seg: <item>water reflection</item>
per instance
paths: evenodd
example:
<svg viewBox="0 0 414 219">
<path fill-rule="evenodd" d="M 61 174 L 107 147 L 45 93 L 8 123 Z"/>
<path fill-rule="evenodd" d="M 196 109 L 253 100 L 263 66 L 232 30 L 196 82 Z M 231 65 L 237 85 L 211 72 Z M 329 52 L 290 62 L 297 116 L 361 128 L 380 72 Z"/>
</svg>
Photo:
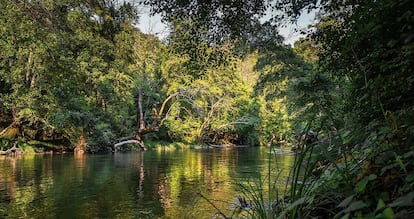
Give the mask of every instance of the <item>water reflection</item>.
<svg viewBox="0 0 414 219">
<path fill-rule="evenodd" d="M 117 153 L 113 155 L 90 155 L 84 154 L 68 155 L 36 155 L 16 157 L 0 157 L 0 218 L 158 218 L 211 218 L 216 212 L 213 206 L 198 195 L 199 192 L 225 213 L 230 215 L 238 192 L 236 183 L 244 181 L 248 178 L 256 178 L 269 174 L 269 157 L 270 159 L 270 173 L 274 178 L 279 172 L 282 177 L 287 177 L 293 159 L 292 155 L 278 155 L 270 152 L 266 149 L 254 148 L 240 148 L 232 149 L 157 151 L 148 151 L 144 153 Z"/>
</svg>

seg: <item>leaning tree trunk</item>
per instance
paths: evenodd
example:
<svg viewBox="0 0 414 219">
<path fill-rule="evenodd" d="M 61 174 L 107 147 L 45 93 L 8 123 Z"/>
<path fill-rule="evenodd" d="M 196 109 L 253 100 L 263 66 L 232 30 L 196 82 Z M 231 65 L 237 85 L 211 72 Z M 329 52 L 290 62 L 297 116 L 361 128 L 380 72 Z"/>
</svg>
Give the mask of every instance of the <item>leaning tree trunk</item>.
<svg viewBox="0 0 414 219">
<path fill-rule="evenodd" d="M 134 136 L 118 143 L 114 145 L 114 151 L 116 148 L 125 144 L 136 144 L 143 150 L 145 150 L 145 147 L 143 143 L 143 136 L 150 133 L 158 132 L 163 123 L 168 117 L 170 113 L 170 109 L 163 115 L 167 105 L 167 103 L 175 97 L 182 97 L 182 99 L 193 105 L 195 105 L 193 101 L 187 95 L 187 90 L 181 90 L 167 97 L 163 102 L 158 112 L 156 104 L 153 104 L 151 110 L 153 117 L 152 123 L 146 123 L 145 121 L 143 107 L 142 108 L 143 94 L 141 88 L 138 89 L 137 100 L 138 121 L 137 123 L 138 129 Z"/>
<path fill-rule="evenodd" d="M 18 126 L 20 122 L 17 115 L 18 114 L 18 110 L 17 109 L 13 107 L 12 112 L 12 121 L 7 127 L 0 131 L 0 137 L 6 134 L 8 131 L 16 126 Z"/>
</svg>

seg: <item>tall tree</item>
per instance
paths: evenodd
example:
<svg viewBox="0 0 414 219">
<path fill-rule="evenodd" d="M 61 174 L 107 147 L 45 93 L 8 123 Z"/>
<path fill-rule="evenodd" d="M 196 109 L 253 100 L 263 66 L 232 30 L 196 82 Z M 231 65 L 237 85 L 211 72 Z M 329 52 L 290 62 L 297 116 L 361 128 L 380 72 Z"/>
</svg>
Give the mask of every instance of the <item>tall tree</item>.
<svg viewBox="0 0 414 219">
<path fill-rule="evenodd" d="M 235 1 L 229 0 L 185 1 L 165 1 L 151 0 L 149 1 L 141 1 L 141 3 L 150 6 L 153 13 L 160 13 L 166 22 L 173 23 L 180 20 L 189 21 L 193 23 L 189 30 L 193 32 L 192 36 L 197 39 L 201 39 L 210 42 L 221 42 L 230 38 L 239 38 L 242 36 L 247 36 L 249 30 L 254 29 L 257 19 L 263 16 L 266 9 L 266 2 L 261 0 Z"/>
<path fill-rule="evenodd" d="M 9 115 L 7 120 L 11 123 L 2 133 L 9 127 L 17 126 L 20 130 L 20 134 L 36 140 L 53 140 L 55 135 L 61 141 L 70 141 L 84 146 L 89 145 L 91 150 L 95 150 L 92 146 L 103 143 L 108 144 L 113 141 L 115 129 L 109 125 L 115 113 L 109 110 L 112 105 L 116 105 L 120 100 L 113 91 L 119 90 L 124 87 L 123 82 L 128 82 L 127 74 L 120 64 L 122 59 L 126 62 L 131 62 L 131 58 L 119 56 L 114 51 L 118 35 L 131 27 L 135 15 L 132 6 L 127 4 L 118 5 L 111 1 L 2 1 L 1 7 L 3 12 L 1 20 L 3 28 L 0 42 L 4 48 L 0 61 L 3 66 L 0 71 L 1 81 L 5 88 L 1 94 L 3 115 Z"/>
</svg>

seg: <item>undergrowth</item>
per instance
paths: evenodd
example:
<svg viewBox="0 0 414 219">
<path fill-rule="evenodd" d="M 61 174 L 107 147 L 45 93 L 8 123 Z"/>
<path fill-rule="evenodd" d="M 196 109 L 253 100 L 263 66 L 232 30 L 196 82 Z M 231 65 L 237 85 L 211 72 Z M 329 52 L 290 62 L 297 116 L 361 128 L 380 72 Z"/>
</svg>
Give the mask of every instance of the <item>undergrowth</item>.
<svg viewBox="0 0 414 219">
<path fill-rule="evenodd" d="M 278 177 L 272 179 L 269 174 L 264 178 L 258 178 L 239 185 L 241 194 L 239 198 L 241 209 L 246 212 L 249 218 L 337 218 L 345 219 L 350 218 L 410 218 L 414 213 L 414 187 L 414 125 L 411 111 L 407 112 L 401 112 L 398 117 L 388 113 L 384 113 L 384 120 L 374 120 L 366 126 L 360 129 L 351 131 L 346 129 L 340 130 L 327 141 L 320 141 L 311 145 L 300 144 L 300 152 L 296 156 L 285 191 L 280 195 L 278 187 L 275 183 Z M 271 169 L 271 162 L 277 162 L 269 158 L 269 172 Z M 266 193 L 264 187 L 268 187 Z M 401 118 L 397 122 L 396 118 Z"/>
</svg>

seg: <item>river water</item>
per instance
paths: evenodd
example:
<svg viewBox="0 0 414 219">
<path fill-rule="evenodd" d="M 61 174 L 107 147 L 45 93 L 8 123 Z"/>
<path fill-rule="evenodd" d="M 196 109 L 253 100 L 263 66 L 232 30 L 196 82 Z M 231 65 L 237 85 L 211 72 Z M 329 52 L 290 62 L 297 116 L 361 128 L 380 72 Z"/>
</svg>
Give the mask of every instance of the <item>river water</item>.
<svg viewBox="0 0 414 219">
<path fill-rule="evenodd" d="M 84 155 L 76 156 L 72 154 L 46 155 L 28 155 L 17 157 L 0 156 L 0 218 L 213 218 L 217 216 L 217 207 L 223 213 L 230 216 L 238 202 L 236 197 L 241 194 L 239 183 L 255 182 L 260 178 L 265 178 L 270 173 L 272 180 L 286 180 L 295 157 L 289 154 L 270 153 L 268 148 L 235 148 L 233 149 L 193 149 L 166 151 L 159 150 L 131 153 L 120 153 L 100 155 Z M 283 183 L 278 185 L 283 189 Z"/>
</svg>

